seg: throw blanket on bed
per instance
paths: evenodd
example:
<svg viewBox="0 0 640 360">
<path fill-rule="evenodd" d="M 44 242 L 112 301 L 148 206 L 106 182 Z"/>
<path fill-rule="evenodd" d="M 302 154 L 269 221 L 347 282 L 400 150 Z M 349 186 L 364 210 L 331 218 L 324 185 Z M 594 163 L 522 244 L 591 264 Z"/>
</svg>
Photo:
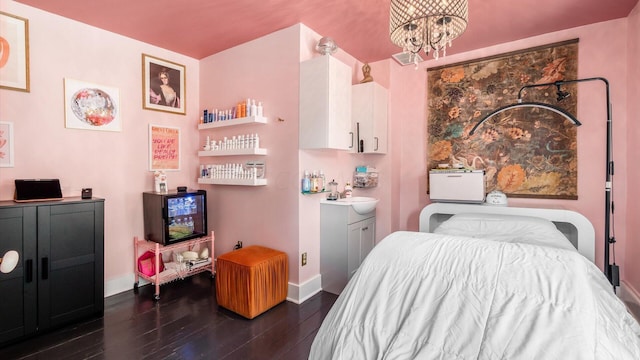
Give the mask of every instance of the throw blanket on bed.
<svg viewBox="0 0 640 360">
<path fill-rule="evenodd" d="M 627 312 L 624 305 L 613 293 L 612 288 L 599 269 L 577 252 L 558 248 L 515 243 L 509 243 L 430 233 L 396 232 L 381 241 L 368 256 L 342 293 L 325 319 L 312 345 L 310 359 L 402 359 L 504 359 L 569 360 L 640 359 L 640 326 Z"/>
</svg>

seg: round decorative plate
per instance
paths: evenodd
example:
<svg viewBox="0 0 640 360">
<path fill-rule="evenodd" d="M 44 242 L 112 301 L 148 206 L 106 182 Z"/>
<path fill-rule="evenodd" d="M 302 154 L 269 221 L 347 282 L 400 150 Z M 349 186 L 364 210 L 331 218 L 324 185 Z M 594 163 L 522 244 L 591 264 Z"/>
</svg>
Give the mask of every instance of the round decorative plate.
<svg viewBox="0 0 640 360">
<path fill-rule="evenodd" d="M 115 119 L 116 113 L 116 108 L 114 103 L 110 96 L 103 90 L 91 88 L 83 88 L 74 93 L 71 99 L 71 108 L 76 117 L 80 120 L 92 126 L 103 126 L 109 124 Z"/>
</svg>

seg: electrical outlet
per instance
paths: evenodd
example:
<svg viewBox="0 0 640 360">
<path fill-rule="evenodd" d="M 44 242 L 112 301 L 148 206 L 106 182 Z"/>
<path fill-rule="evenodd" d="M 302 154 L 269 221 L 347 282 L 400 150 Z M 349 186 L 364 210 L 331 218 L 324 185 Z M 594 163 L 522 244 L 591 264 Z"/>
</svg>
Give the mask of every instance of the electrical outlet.
<svg viewBox="0 0 640 360">
<path fill-rule="evenodd" d="M 306 253 L 302 253 L 301 260 L 301 265 L 304 266 L 307 264 L 307 253 L 305 252 Z"/>
</svg>

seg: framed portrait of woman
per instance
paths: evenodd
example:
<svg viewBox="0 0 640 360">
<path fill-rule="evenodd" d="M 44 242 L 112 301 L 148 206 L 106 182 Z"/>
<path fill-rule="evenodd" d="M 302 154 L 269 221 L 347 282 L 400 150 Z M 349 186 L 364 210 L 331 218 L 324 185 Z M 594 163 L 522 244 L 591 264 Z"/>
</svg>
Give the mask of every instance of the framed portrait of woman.
<svg viewBox="0 0 640 360">
<path fill-rule="evenodd" d="M 185 66 L 170 61 L 157 58 L 146 54 L 142 54 L 143 94 L 143 109 L 174 113 L 186 115 L 186 70 Z"/>
</svg>

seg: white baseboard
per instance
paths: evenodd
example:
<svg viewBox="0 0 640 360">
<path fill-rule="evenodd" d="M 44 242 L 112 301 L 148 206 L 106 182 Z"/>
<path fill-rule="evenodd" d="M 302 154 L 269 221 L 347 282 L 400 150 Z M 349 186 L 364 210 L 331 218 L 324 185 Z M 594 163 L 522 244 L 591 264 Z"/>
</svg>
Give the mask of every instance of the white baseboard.
<svg viewBox="0 0 640 360">
<path fill-rule="evenodd" d="M 296 304 L 300 304 L 307 300 L 322 290 L 321 285 L 321 275 L 319 274 L 302 284 L 298 284 L 288 283 L 288 289 L 287 300 Z"/>
<path fill-rule="evenodd" d="M 634 288 L 630 286 L 623 280 L 620 285 L 620 290 L 617 295 L 621 299 L 626 302 L 630 302 L 640 307 L 640 295 Z"/>
<path fill-rule="evenodd" d="M 104 291 L 104 296 L 107 297 L 123 292 L 128 291 L 133 291 L 133 287 L 135 280 L 135 274 L 128 274 L 117 278 L 106 281 Z M 141 278 L 139 280 L 139 286 L 147 285 L 149 282 Z"/>
<path fill-rule="evenodd" d="M 298 284 L 288 283 L 288 288 L 287 301 L 300 304 L 307 300 L 322 290 L 321 287 L 321 275 L 318 275 L 302 284 Z M 126 291 L 132 291 L 135 280 L 134 274 L 128 274 L 117 278 L 106 281 L 105 284 L 104 296 L 107 297 Z M 140 277 L 139 282 L 139 286 L 143 286 L 150 283 Z"/>
</svg>

